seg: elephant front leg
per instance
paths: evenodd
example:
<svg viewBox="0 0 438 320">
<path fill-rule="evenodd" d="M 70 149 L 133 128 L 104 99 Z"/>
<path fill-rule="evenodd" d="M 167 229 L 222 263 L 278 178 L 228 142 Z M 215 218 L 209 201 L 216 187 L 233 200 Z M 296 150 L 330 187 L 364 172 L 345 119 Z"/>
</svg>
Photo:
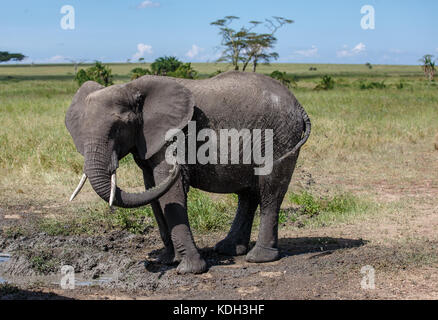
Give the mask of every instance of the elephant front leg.
<svg viewBox="0 0 438 320">
<path fill-rule="evenodd" d="M 217 243 L 214 249 L 218 253 L 232 256 L 247 254 L 250 239 L 252 226 L 255 212 L 259 203 L 258 195 L 254 192 L 248 192 L 242 193 L 238 195 L 238 208 L 230 230 L 226 238 Z"/>
<path fill-rule="evenodd" d="M 166 222 L 160 205 L 157 200 L 151 203 L 152 209 L 158 225 L 160 233 L 161 238 L 164 244 L 164 250 L 158 257 L 158 261 L 163 264 L 170 265 L 177 263 L 181 261 L 181 256 L 175 251 L 173 243 L 171 239 L 171 235 Z"/>
<path fill-rule="evenodd" d="M 158 256 L 158 261 L 163 264 L 170 265 L 181 261 L 180 255 L 175 253 L 174 246 L 171 239 L 171 235 L 161 207 L 158 200 L 154 200 L 151 204 L 152 209 L 159 228 L 160 235 L 165 247 L 163 252 Z M 151 188 L 155 186 L 155 182 L 153 177 L 152 170 L 145 164 L 136 159 L 137 164 L 142 168 L 145 187 L 146 189 Z"/>
<path fill-rule="evenodd" d="M 164 214 L 165 219 L 170 232 L 171 238 L 175 252 L 175 255 L 181 259 L 176 271 L 181 274 L 190 273 L 201 273 L 207 270 L 207 265 L 205 261 L 201 256 L 195 244 L 189 224 L 187 212 L 186 196 L 181 179 L 174 184 L 174 185 L 167 193 L 160 198 L 159 202 Z"/>
</svg>

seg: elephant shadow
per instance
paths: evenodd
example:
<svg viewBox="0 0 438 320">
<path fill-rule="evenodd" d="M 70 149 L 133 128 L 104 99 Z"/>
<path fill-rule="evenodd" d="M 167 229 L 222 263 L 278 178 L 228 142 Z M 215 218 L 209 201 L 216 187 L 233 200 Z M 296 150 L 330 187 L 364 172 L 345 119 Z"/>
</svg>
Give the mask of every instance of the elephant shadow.
<svg viewBox="0 0 438 320">
<path fill-rule="evenodd" d="M 334 238 L 330 237 L 301 237 L 299 238 L 283 238 L 279 239 L 278 246 L 280 250 L 281 254 L 280 260 L 286 257 L 311 253 L 320 253 L 311 257 L 314 258 L 330 254 L 337 250 L 343 249 L 360 247 L 364 245 L 368 242 L 367 240 L 359 239 Z M 223 255 L 215 252 L 213 247 L 200 248 L 200 253 L 206 261 L 209 268 L 213 266 L 224 266 L 236 264 L 236 257 Z M 162 275 L 172 269 L 176 268 L 177 264 L 171 265 L 163 265 L 152 258 L 156 257 L 164 249 L 159 249 L 150 253 L 151 260 L 147 260 L 144 262 L 146 270 L 155 273 L 159 272 Z M 250 242 L 250 249 L 255 245 L 255 241 Z"/>
</svg>

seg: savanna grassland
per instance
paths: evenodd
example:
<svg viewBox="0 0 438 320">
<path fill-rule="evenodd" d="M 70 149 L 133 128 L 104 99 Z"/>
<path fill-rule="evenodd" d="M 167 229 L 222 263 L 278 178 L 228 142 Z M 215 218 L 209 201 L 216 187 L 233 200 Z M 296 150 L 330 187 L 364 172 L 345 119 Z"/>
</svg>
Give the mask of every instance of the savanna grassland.
<svg viewBox="0 0 438 320">
<path fill-rule="evenodd" d="M 194 298 L 397 298 L 438 298 L 438 136 L 438 85 L 425 79 L 420 66 L 395 66 L 377 65 L 370 69 L 363 65 L 331 65 L 273 64 L 259 67 L 258 72 L 269 74 L 275 69 L 284 72 L 296 82 L 291 89 L 312 119 L 312 135 L 301 151 L 298 164 L 280 213 L 280 247 L 286 253 L 279 262 L 254 266 L 245 262 L 242 257 L 225 262 L 206 249 L 204 254 L 211 258 L 209 276 L 203 278 L 202 286 L 193 288 L 172 270 L 158 265 L 154 269 L 167 271 L 169 281 L 179 279 L 180 286 L 173 290 L 156 292 L 148 287 L 125 286 L 126 283 L 148 283 L 161 280 L 128 278 L 113 285 L 124 289 L 124 297 L 133 297 L 132 288 L 141 291 L 136 296 L 163 298 L 177 296 L 189 290 Z M 64 124 L 65 113 L 78 86 L 73 80 L 74 68 L 70 65 L 17 66 L 0 66 L 0 237 L 0 250 L 37 235 L 44 238 L 39 247 L 27 255 L 35 274 L 52 274 L 58 267 L 45 268 L 67 259 L 42 245 L 52 239 L 87 239 L 120 232 L 137 237 L 158 239 L 158 232 L 150 208 L 110 210 L 88 185 L 71 204 L 68 200 L 82 173 L 83 158 L 76 150 Z M 225 235 L 231 223 L 237 204 L 235 195 L 217 195 L 191 190 L 189 197 L 189 216 L 199 248 L 210 248 Z M 119 184 L 129 190 L 141 190 L 143 184 L 140 171 L 128 156 L 121 163 L 118 172 Z M 52 292 L 62 296 L 85 298 L 100 298 L 108 294 L 105 288 L 87 288 L 72 294 L 47 285 L 22 285 L 26 290 Z M 376 289 L 367 291 L 360 288 L 361 268 L 369 264 L 376 269 Z M 215 279 L 236 270 L 246 265 L 248 275 L 241 276 L 239 288 L 216 283 Z M 129 81 L 131 68 L 148 64 L 110 64 L 116 84 Z M 205 78 L 219 70 L 228 70 L 227 64 L 195 64 L 200 78 Z M 138 259 L 144 259 L 152 249 L 159 249 L 162 244 L 155 240 L 138 250 Z M 314 90 L 325 74 L 334 79 L 334 89 Z M 253 232 L 256 240 L 258 218 Z M 155 273 L 143 268 L 140 273 Z M 189 276 L 190 281 L 198 281 L 196 276 Z"/>
</svg>

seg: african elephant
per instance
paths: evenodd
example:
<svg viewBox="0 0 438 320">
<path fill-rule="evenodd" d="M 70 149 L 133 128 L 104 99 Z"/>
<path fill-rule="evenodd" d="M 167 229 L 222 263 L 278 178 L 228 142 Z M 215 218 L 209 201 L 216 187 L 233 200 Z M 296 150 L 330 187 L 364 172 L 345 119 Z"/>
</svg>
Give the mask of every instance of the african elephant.
<svg viewBox="0 0 438 320">
<path fill-rule="evenodd" d="M 200 273 L 206 271 L 207 267 L 194 242 L 187 215 L 187 194 L 190 186 L 212 193 L 234 193 L 238 195 L 238 209 L 228 235 L 214 247 L 217 252 L 228 255 L 241 255 L 247 253 L 246 260 L 250 262 L 267 262 L 279 259 L 278 240 L 278 217 L 280 206 L 293 174 L 300 148 L 309 137 L 311 125 L 309 117 L 291 92 L 279 82 L 261 74 L 230 71 L 205 80 L 193 80 L 156 76 L 144 76 L 128 83 L 104 87 L 91 80 L 82 85 L 76 93 L 66 114 L 65 123 L 77 149 L 84 157 L 84 176 L 71 198 L 76 196 L 87 178 L 97 194 L 111 205 L 122 207 L 136 207 L 151 204 L 165 248 L 159 258 L 162 263 L 169 264 L 179 262 L 177 273 Z M 219 135 L 224 129 L 249 130 L 265 130 L 265 142 L 261 134 L 258 139 L 266 153 L 270 144 L 273 159 L 271 170 L 266 174 L 255 174 L 255 170 L 262 166 L 254 160 L 227 162 L 167 161 L 166 151 L 173 142 L 166 138 L 166 133 L 173 129 L 183 133 L 185 151 L 200 151 L 202 139 L 198 137 L 194 146 L 189 144 L 193 134 L 189 132 L 190 124 L 196 124 L 195 135 L 200 134 L 204 128 Z M 131 152 L 137 164 L 142 170 L 146 191 L 139 193 L 127 193 L 116 186 L 116 173 L 118 161 Z M 261 218 L 258 239 L 255 246 L 248 252 L 251 230 L 256 209 L 260 205 Z M 238 137 L 237 161 L 244 157 L 243 135 Z M 222 160 L 229 160 L 232 156 L 232 146 Z M 267 140 L 269 129 L 273 139 Z M 228 137 L 223 146 L 229 146 Z M 252 139 L 254 150 L 256 137 Z"/>
</svg>

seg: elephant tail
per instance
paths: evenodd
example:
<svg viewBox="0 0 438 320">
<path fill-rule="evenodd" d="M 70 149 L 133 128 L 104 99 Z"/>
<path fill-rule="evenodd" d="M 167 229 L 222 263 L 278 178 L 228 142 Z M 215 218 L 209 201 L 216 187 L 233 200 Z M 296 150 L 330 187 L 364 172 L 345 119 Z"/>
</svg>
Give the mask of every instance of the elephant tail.
<svg viewBox="0 0 438 320">
<path fill-rule="evenodd" d="M 302 106 L 298 103 L 298 108 L 300 109 L 302 116 L 305 128 L 304 129 L 304 133 L 301 140 L 297 143 L 293 149 L 282 156 L 278 159 L 274 161 L 274 165 L 294 154 L 305 144 L 309 137 L 311 132 L 311 123 L 310 119 L 308 115 Z"/>
</svg>

